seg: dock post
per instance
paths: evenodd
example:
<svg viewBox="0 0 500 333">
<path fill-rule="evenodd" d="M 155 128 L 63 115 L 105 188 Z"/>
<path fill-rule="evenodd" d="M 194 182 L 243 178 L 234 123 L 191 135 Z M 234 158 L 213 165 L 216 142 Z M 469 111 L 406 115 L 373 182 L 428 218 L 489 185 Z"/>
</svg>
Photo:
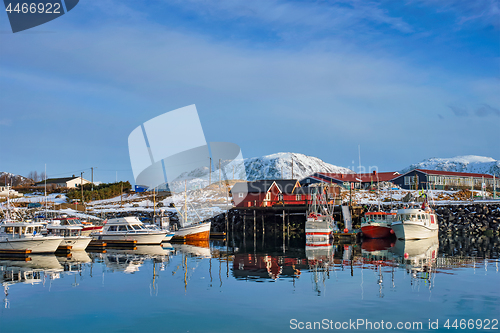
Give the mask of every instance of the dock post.
<svg viewBox="0 0 500 333">
<path fill-rule="evenodd" d="M 286 240 L 285 233 L 285 211 L 283 208 L 283 224 L 282 228 L 283 234 L 283 253 L 285 253 L 285 238 Z"/>
<path fill-rule="evenodd" d="M 246 212 L 243 216 L 243 238 L 245 241 L 246 231 Z"/>
<path fill-rule="evenodd" d="M 254 208 L 254 223 L 253 230 L 254 238 L 254 242 L 255 244 L 256 236 L 256 211 Z"/>
</svg>

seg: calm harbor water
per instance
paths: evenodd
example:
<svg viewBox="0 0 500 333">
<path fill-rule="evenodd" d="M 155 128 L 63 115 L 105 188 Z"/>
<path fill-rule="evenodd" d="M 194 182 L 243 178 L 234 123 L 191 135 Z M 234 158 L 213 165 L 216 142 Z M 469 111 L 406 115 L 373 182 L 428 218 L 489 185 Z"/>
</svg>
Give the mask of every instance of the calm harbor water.
<svg viewBox="0 0 500 333">
<path fill-rule="evenodd" d="M 0 332 L 276 332 L 303 331 L 310 327 L 319 330 L 346 328 L 368 331 L 394 330 L 398 324 L 407 331 L 459 331 L 465 319 L 465 329 L 475 331 L 479 326 L 499 329 L 500 309 L 500 278 L 497 245 L 498 238 L 482 238 L 474 241 L 444 237 L 439 240 L 426 240 L 414 242 L 388 241 L 375 241 L 354 245 L 334 245 L 324 248 L 306 247 L 303 239 L 285 240 L 285 247 L 280 239 L 259 239 L 247 238 L 245 242 L 230 240 L 228 246 L 221 241 L 192 244 L 139 247 L 135 250 L 108 249 L 106 253 L 74 253 L 71 257 L 51 256 L 32 256 L 29 261 L 0 259 L 0 276 L 3 288 L 0 316 Z M 429 322 L 433 323 L 435 329 L 429 329 Z M 449 328 L 444 327 L 448 319 Z"/>
</svg>

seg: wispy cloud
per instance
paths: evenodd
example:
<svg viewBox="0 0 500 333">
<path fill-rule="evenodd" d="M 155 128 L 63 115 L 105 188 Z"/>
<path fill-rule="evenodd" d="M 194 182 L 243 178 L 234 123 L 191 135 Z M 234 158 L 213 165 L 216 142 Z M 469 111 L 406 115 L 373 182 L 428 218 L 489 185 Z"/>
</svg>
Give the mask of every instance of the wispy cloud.
<svg viewBox="0 0 500 333">
<path fill-rule="evenodd" d="M 451 105 L 449 105 L 449 107 L 454 114 L 459 117 L 461 117 L 468 116 L 468 111 L 465 109 L 457 106 Z"/>
<path fill-rule="evenodd" d="M 12 123 L 11 119 L 0 119 L 0 126 L 10 126 Z"/>
<path fill-rule="evenodd" d="M 500 2 L 497 0 L 475 0 L 471 1 L 457 0 L 416 0 L 411 2 L 422 3 L 435 7 L 437 11 L 448 12 L 453 12 L 456 16 L 456 23 L 459 25 L 466 25 L 469 23 L 477 24 L 482 26 L 487 25 L 491 25 L 497 28 L 500 28 Z"/>
<path fill-rule="evenodd" d="M 333 2 L 320 1 L 307 2 L 276 0 L 254 0 L 250 1 L 240 0 L 174 0 L 177 5 L 188 10 L 218 19 L 232 20 L 239 19 L 248 19 L 258 24 L 267 23 L 281 28 L 298 27 L 317 31 L 342 32 L 342 29 L 349 29 L 362 30 L 371 24 L 386 25 L 395 30 L 407 33 L 413 31 L 412 27 L 401 18 L 392 16 L 375 1 L 345 0 Z M 172 4 L 172 0 L 167 1 Z"/>
<path fill-rule="evenodd" d="M 482 105 L 476 108 L 475 108 L 473 112 L 468 112 L 470 111 L 466 108 L 453 105 L 449 105 L 449 107 L 452 111 L 457 117 L 465 117 L 469 116 L 470 113 L 478 117 L 486 117 L 491 115 L 500 117 L 500 110 L 487 104 L 482 104 Z"/>
<path fill-rule="evenodd" d="M 497 108 L 492 107 L 486 103 L 475 110 L 475 114 L 480 117 L 485 117 L 491 115 L 499 116 L 500 118 L 500 110 Z"/>
</svg>

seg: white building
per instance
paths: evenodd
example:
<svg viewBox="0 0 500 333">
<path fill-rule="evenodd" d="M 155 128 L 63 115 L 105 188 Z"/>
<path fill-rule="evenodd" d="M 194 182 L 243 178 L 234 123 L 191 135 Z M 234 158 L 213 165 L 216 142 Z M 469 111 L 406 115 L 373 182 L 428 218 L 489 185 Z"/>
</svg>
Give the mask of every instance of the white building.
<svg viewBox="0 0 500 333">
<path fill-rule="evenodd" d="M 82 184 L 84 185 L 87 184 L 91 183 L 91 182 L 80 177 L 77 177 L 73 175 L 72 177 L 58 178 L 47 179 L 46 182 L 44 181 L 39 182 L 34 185 L 37 187 L 43 188 L 47 183 L 47 187 L 54 188 L 75 188 Z"/>
</svg>

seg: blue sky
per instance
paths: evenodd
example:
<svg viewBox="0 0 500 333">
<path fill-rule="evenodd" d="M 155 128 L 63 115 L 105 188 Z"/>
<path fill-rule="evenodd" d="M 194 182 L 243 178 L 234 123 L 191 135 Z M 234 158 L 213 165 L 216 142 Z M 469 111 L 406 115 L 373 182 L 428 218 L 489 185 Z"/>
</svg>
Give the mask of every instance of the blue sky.
<svg viewBox="0 0 500 333">
<path fill-rule="evenodd" d="M 177 0 L 160 1 L 116 0 L 81 1 L 71 12 L 49 23 L 15 34 L 11 32 L 6 13 L 0 15 L 0 170 L 26 175 L 33 170 L 42 171 L 46 163 L 49 176 L 66 176 L 95 167 L 95 180 L 114 181 L 118 171 L 118 179 L 133 180 L 126 141 L 131 131 L 144 122 L 165 112 L 196 103 L 207 141 L 233 142 L 241 146 L 244 157 L 261 156 L 278 152 L 296 152 L 318 157 L 332 164 L 349 167 L 358 165 L 358 144 L 361 148 L 361 163 L 366 166 L 378 166 L 380 171 L 398 170 L 426 158 L 474 154 L 500 159 L 499 137 L 500 107 L 500 7 L 497 1 L 414 0 L 388 1 Z"/>
</svg>

